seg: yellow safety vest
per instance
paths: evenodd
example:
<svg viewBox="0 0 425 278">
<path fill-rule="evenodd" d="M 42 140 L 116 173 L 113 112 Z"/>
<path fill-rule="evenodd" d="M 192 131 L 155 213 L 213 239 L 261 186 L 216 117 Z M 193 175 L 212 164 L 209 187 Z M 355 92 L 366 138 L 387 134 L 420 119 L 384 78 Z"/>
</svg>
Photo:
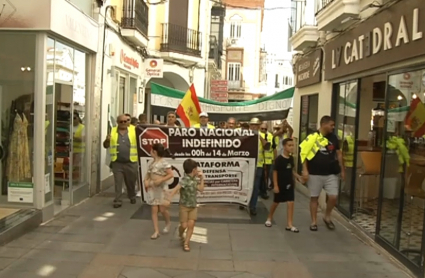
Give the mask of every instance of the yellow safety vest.
<svg viewBox="0 0 425 278">
<path fill-rule="evenodd" d="M 266 134 L 267 134 L 267 141 L 270 145 L 270 149 L 268 150 L 264 150 L 264 155 L 265 163 L 266 165 L 270 165 L 273 163 L 274 155 L 274 150 L 272 149 L 273 135 L 267 132 L 267 133 L 265 133 L 260 132 L 260 136 L 264 139 L 266 139 Z"/>
<path fill-rule="evenodd" d="M 136 129 L 133 127 L 129 127 L 127 128 L 128 132 L 128 135 L 130 143 L 130 161 L 133 162 L 137 162 L 138 160 L 136 132 Z M 118 156 L 118 152 L 117 148 L 119 144 L 118 143 L 118 131 L 117 127 L 115 127 L 111 130 L 110 149 L 109 147 L 110 151 L 111 160 L 112 162 L 117 160 Z"/>
<path fill-rule="evenodd" d="M 354 141 L 352 137 L 353 136 L 347 136 L 344 141 L 348 142 L 347 143 L 348 149 L 346 150 L 344 150 L 343 154 L 344 162 L 346 167 L 353 167 L 354 159 Z"/>
<path fill-rule="evenodd" d="M 215 129 L 215 126 L 208 124 L 207 123 L 207 128 L 210 129 Z M 195 128 L 201 128 L 201 124 L 199 123 L 192 126 Z"/>
<path fill-rule="evenodd" d="M 340 140 L 344 137 L 344 135 L 343 130 L 338 129 L 338 136 Z"/>
<path fill-rule="evenodd" d="M 312 134 L 311 134 L 299 145 L 301 150 L 300 152 L 301 162 L 304 163 L 305 159 L 310 160 L 314 158 L 316 154 L 322 147 L 326 147 L 327 146 L 329 142 L 327 138 L 326 138 L 321 134 L 317 132 L 316 132 Z"/>
<path fill-rule="evenodd" d="M 260 139 L 259 137 L 258 153 L 257 162 L 257 168 L 263 168 L 264 162 L 265 162 L 264 155 L 264 149 Z"/>
<path fill-rule="evenodd" d="M 85 151 L 85 144 L 86 143 L 82 142 L 73 141 L 73 153 L 84 153 Z M 81 139 L 83 134 L 84 126 L 84 125 L 80 123 L 76 129 L 76 131 L 74 137 L 77 138 Z"/>
</svg>

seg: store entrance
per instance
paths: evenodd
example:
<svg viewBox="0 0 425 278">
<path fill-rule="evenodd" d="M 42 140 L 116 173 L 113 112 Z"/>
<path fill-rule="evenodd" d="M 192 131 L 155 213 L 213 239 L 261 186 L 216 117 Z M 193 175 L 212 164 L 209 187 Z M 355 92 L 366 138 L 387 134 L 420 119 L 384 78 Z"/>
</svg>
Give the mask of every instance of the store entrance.
<svg viewBox="0 0 425 278">
<path fill-rule="evenodd" d="M 425 208 L 425 70 L 418 70 L 391 75 L 381 74 L 335 85 L 334 106 L 337 134 L 340 140 L 345 166 L 346 180 L 341 182 L 338 209 L 362 229 L 401 260 L 414 271 L 421 273 L 425 250 L 423 245 Z"/>
<path fill-rule="evenodd" d="M 45 202 L 53 202 L 55 215 L 74 203 L 87 196 L 88 192 L 83 189 L 87 185 L 86 160 L 85 98 L 86 94 L 85 82 L 86 78 L 86 54 L 64 44 L 48 38 L 47 61 L 46 111 L 46 128 L 45 193 Z"/>
</svg>

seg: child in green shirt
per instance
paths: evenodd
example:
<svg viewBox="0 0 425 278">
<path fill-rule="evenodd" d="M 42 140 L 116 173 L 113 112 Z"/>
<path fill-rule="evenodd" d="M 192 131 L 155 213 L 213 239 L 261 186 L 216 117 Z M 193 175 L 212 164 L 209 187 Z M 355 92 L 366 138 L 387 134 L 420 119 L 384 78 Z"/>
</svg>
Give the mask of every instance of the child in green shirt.
<svg viewBox="0 0 425 278">
<path fill-rule="evenodd" d="M 183 250 L 189 253 L 190 249 L 189 243 L 194 230 L 195 222 L 197 219 L 197 191 L 203 192 L 204 188 L 204 178 L 203 174 L 201 170 L 197 168 L 197 164 L 193 159 L 188 159 L 183 162 L 183 167 L 185 174 L 178 185 L 175 187 L 171 193 L 171 197 L 179 191 L 180 192 L 179 211 L 180 224 L 179 231 L 179 235 L 183 242 Z M 182 237 L 186 229 L 186 238 Z"/>
</svg>

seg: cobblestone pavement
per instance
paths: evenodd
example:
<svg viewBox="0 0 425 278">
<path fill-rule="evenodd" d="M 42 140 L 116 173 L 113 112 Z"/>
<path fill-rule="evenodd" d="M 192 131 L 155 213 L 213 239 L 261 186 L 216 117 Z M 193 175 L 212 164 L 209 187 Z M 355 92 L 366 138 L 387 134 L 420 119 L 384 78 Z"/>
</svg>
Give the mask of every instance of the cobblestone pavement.
<svg viewBox="0 0 425 278">
<path fill-rule="evenodd" d="M 45 277 L 74 278 L 163 278 L 171 277 L 188 278 L 251 278 L 260 277 L 291 278 L 384 278 L 400 278 L 409 277 L 386 257 L 380 254 L 373 248 L 363 243 L 342 226 L 338 225 L 336 231 L 330 231 L 320 222 L 318 232 L 309 232 L 309 223 L 308 200 L 297 193 L 295 216 L 295 224 L 302 231 L 298 234 L 285 231 L 285 205 L 279 206 L 273 228 L 267 228 L 263 225 L 267 212 L 264 202 L 260 202 L 259 214 L 252 219 L 235 205 L 207 205 L 199 208 L 199 218 L 191 246 L 192 252 L 184 253 L 176 237 L 177 219 L 177 207 L 171 207 L 173 224 L 171 233 L 151 241 L 152 227 L 149 218 L 149 207 L 125 203 L 121 209 L 113 209 L 111 205 L 112 199 L 108 195 L 94 197 L 66 211 L 52 221 L 0 248 L 0 277 L 10 278 Z"/>
</svg>

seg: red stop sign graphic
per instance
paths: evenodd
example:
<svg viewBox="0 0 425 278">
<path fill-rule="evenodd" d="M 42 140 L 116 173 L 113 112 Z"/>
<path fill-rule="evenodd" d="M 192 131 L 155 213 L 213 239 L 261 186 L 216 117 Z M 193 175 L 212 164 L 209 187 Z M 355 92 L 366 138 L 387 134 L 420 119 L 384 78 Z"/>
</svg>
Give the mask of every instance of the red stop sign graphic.
<svg viewBox="0 0 425 278">
<path fill-rule="evenodd" d="M 168 135 L 165 133 L 159 128 L 146 128 L 141 134 L 139 138 L 139 143 L 140 145 L 142 150 L 149 156 L 152 149 L 152 145 L 159 143 L 163 145 L 164 145 L 165 149 L 169 147 L 168 142 Z"/>
</svg>

